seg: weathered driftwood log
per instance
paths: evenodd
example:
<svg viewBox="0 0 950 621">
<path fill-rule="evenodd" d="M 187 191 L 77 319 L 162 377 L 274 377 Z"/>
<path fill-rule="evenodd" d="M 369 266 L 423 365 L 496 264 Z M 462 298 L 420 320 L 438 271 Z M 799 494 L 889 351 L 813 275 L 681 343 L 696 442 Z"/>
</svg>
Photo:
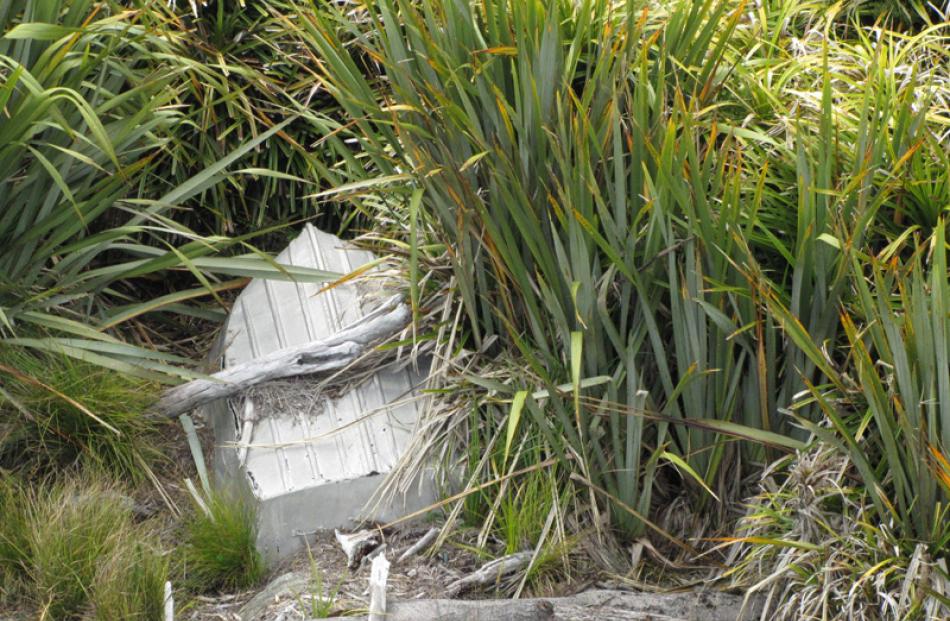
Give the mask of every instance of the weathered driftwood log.
<svg viewBox="0 0 950 621">
<path fill-rule="evenodd" d="M 553 605 L 547 600 L 474 601 L 462 600 L 416 600 L 390 603 L 387 610 L 386 621 L 547 621 L 555 619 Z M 368 621 L 368 617 L 354 617 L 348 616 L 330 618 L 336 621 Z"/>
<path fill-rule="evenodd" d="M 234 396 L 253 386 L 266 381 L 287 377 L 336 371 L 349 365 L 375 343 L 396 334 L 408 324 L 412 313 L 400 296 L 394 296 L 353 325 L 347 327 L 329 338 L 278 351 L 263 357 L 225 369 L 212 375 L 210 379 L 197 379 L 167 390 L 154 408 L 156 413 L 166 416 L 176 416 L 208 402 Z"/>
<path fill-rule="evenodd" d="M 492 621 L 503 619 L 517 621 L 544 621 L 555 620 L 588 621 L 751 621 L 758 618 L 761 610 L 761 600 L 756 599 L 743 609 L 743 596 L 716 592 L 644 593 L 608 590 L 594 590 L 567 597 L 515 600 L 420 600 L 389 602 L 386 621 Z M 339 621 L 365 621 L 366 617 L 335 617 Z"/>
</svg>

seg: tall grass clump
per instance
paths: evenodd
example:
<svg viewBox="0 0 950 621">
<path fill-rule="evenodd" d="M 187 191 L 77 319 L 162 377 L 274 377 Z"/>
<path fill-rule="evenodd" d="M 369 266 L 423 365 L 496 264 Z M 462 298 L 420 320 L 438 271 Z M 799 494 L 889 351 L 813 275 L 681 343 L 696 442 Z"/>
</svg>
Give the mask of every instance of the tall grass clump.
<svg viewBox="0 0 950 621">
<path fill-rule="evenodd" d="M 119 478 L 137 480 L 144 475 L 143 469 L 160 457 L 160 431 L 166 425 L 146 413 L 156 394 L 155 383 L 109 371 L 99 366 L 57 354 L 36 353 L 19 348 L 0 346 L 0 374 L 5 379 L 0 393 L 0 410 L 5 414 L 0 437 L 0 464 L 11 469 L 56 471 L 82 462 L 112 473 Z"/>
<path fill-rule="evenodd" d="M 87 472 L 83 480 L 73 479 L 39 482 L 29 487 L 4 480 L 3 501 L 4 521 L 0 534 L 4 546 L 1 572 L 14 579 L 3 584 L 8 606 L 27 604 L 47 618 L 56 619 L 92 618 L 103 619 L 160 619 L 168 566 L 147 526 L 134 523 L 131 499 L 115 484 Z"/>
<path fill-rule="evenodd" d="M 26 571 L 28 558 L 30 525 L 27 513 L 26 499 L 19 479 L 0 470 L 0 605 L 11 607 L 23 593 L 25 586 Z"/>
<path fill-rule="evenodd" d="M 256 586 L 264 576 L 267 569 L 256 546 L 257 528 L 255 507 L 246 499 L 221 492 L 216 492 L 200 505 L 184 526 L 182 560 L 186 581 L 196 591 L 230 591 Z"/>
<path fill-rule="evenodd" d="M 668 443 L 677 441 L 689 458 L 706 462 L 688 477 L 713 479 L 716 456 L 689 446 L 708 431 L 645 425 L 643 418 L 588 405 L 591 400 L 662 410 L 672 417 L 684 417 L 676 387 L 687 376 L 704 377 L 703 369 L 667 368 L 666 321 L 652 304 L 670 284 L 678 292 L 681 265 L 696 265 L 697 242 L 677 238 L 678 205 L 692 192 L 679 173 L 689 156 L 710 179 L 695 182 L 703 194 L 719 170 L 697 151 L 676 148 L 691 131 L 683 124 L 718 82 L 716 32 L 725 38 L 736 22 L 724 6 L 696 5 L 677 8 L 666 29 L 630 10 L 606 2 L 496 3 L 384 2 L 368 11 L 379 37 L 366 45 L 365 54 L 379 62 L 390 87 L 378 96 L 330 22 L 315 23 L 313 39 L 326 60 L 325 84 L 356 125 L 356 138 L 383 183 L 412 178 L 418 185 L 420 206 L 409 225 L 416 230 L 433 230 L 437 240 L 449 247 L 456 285 L 467 319 L 465 330 L 475 346 L 500 335 L 517 350 L 546 399 L 536 399 L 521 378 L 514 378 L 508 396 L 520 405 L 507 419 L 544 435 L 552 451 L 578 465 L 580 478 L 612 501 L 615 522 L 637 533 L 644 525 L 635 515 L 648 513 L 652 485 L 640 477 L 652 478 Z M 739 378 L 748 362 L 737 346 L 723 357 L 741 356 L 726 367 Z M 692 65 L 702 60 L 702 69 L 679 76 L 677 86 L 668 73 L 679 64 Z M 700 306 L 695 304 L 692 317 L 717 330 Z M 664 347 L 655 370 L 647 358 L 651 348 Z M 581 379 L 603 378 L 593 389 L 581 389 Z M 653 372 L 662 390 L 648 397 Z M 656 449 L 652 459 L 641 451 L 646 442 Z M 676 177 L 674 193 L 666 177 Z M 717 267 L 730 269 L 721 256 Z"/>
<path fill-rule="evenodd" d="M 325 59 L 325 85 L 346 111 L 378 185 L 409 181 L 418 189 L 418 202 L 408 200 L 411 230 L 428 231 L 449 250 L 456 290 L 468 319 L 462 329 L 474 347 L 499 336 L 521 357 L 528 372 L 513 376 L 504 391 L 511 407 L 488 406 L 488 417 L 507 421 L 505 433 L 542 433 L 553 453 L 575 465 L 572 475 L 609 506 L 616 525 L 633 535 L 644 531 L 658 474 L 681 482 L 699 509 L 712 508 L 711 498 L 737 498 L 744 456 L 736 436 L 787 449 L 801 444 L 783 436 L 789 425 L 776 409 L 777 386 L 798 379 L 798 370 L 777 363 L 783 345 L 774 323 L 763 314 L 742 259 L 764 251 L 782 260 L 785 247 L 761 236 L 763 203 L 775 198 L 764 169 L 745 159 L 745 146 L 727 104 L 718 104 L 735 61 L 728 43 L 742 18 L 741 6 L 724 3 L 675 3 L 669 11 L 637 11 L 632 4 L 599 2 L 510 3 L 499 0 L 485 4 L 384 2 L 366 9 L 379 34 L 359 51 L 377 61 L 388 79 L 378 95 L 332 20 L 312 24 L 312 40 Z M 802 263 L 795 305 L 811 311 L 816 284 L 823 318 L 834 315 L 834 298 L 827 300 L 831 257 L 813 241 L 823 230 L 832 170 L 826 166 L 817 183 L 801 181 L 806 200 L 799 201 L 800 252 L 820 253 L 820 275 Z M 335 189 L 337 196 L 367 193 L 372 180 Z M 801 162 L 817 147 L 807 135 L 798 148 Z"/>
<path fill-rule="evenodd" d="M 852 259 L 850 277 L 857 294 L 852 310 L 842 312 L 841 322 L 847 337 L 849 361 L 847 374 L 836 370 L 809 335 L 796 327 L 784 308 L 775 308 L 776 316 L 789 323 L 788 330 L 817 364 L 824 366 L 833 383 L 825 387 L 809 386 L 809 399 L 817 403 L 826 416 L 822 424 L 802 421 L 820 440 L 839 449 L 854 465 L 867 487 L 867 494 L 882 519 L 886 519 L 903 539 L 925 544 L 929 555 L 949 561 L 947 545 L 950 541 L 950 450 L 950 319 L 950 274 L 948 270 L 945 225 L 939 221 L 933 236 L 906 248 L 895 244 L 878 255 Z"/>
</svg>

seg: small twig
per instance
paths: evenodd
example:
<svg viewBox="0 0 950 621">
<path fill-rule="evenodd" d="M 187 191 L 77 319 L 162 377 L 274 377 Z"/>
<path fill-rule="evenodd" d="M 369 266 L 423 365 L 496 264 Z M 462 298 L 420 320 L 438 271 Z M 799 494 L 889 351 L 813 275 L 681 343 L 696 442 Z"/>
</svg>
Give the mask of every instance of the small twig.
<svg viewBox="0 0 950 621">
<path fill-rule="evenodd" d="M 397 559 L 397 563 L 401 563 L 414 556 L 428 549 L 438 536 L 440 529 L 436 527 L 432 527 L 415 543 L 409 548 Z"/>
</svg>

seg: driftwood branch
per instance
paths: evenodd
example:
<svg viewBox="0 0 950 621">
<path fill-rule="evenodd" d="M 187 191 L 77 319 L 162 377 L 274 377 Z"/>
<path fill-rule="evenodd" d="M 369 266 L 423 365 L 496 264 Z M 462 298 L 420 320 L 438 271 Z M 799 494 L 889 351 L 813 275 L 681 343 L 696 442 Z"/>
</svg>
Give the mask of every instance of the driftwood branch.
<svg viewBox="0 0 950 621">
<path fill-rule="evenodd" d="M 453 597 L 471 588 L 493 584 L 500 578 L 526 567 L 530 563 L 533 553 L 528 551 L 517 553 L 496 559 L 485 564 L 476 571 L 448 585 L 446 592 L 448 596 Z"/>
<path fill-rule="evenodd" d="M 251 361 L 230 367 L 212 375 L 210 379 L 197 379 L 167 390 L 154 408 L 156 413 L 166 416 L 176 416 L 211 401 L 234 396 L 255 385 L 271 380 L 294 376 L 336 371 L 345 367 L 361 356 L 372 344 L 396 334 L 409 323 L 411 312 L 400 296 L 394 296 L 359 322 L 346 328 L 326 339 L 284 349 Z"/>
<path fill-rule="evenodd" d="M 440 529 L 436 527 L 432 527 L 415 543 L 400 556 L 398 558 L 397 562 L 402 563 L 413 556 L 426 551 L 436 539 L 440 531 Z"/>
</svg>

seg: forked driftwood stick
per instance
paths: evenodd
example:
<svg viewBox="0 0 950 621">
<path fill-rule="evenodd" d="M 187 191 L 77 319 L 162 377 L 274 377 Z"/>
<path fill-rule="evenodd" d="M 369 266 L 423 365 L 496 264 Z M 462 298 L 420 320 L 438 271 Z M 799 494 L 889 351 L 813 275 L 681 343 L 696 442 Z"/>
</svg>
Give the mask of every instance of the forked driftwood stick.
<svg viewBox="0 0 950 621">
<path fill-rule="evenodd" d="M 287 377 L 336 371 L 345 367 L 362 355 L 372 344 L 396 334 L 408 324 L 412 313 L 399 295 L 390 298 L 379 307 L 356 323 L 326 339 L 284 349 L 250 361 L 230 367 L 212 375 L 210 379 L 198 379 L 171 388 L 164 393 L 153 410 L 157 413 L 166 416 L 176 416 L 208 402 L 234 396 L 257 384 L 267 381 Z"/>
</svg>

